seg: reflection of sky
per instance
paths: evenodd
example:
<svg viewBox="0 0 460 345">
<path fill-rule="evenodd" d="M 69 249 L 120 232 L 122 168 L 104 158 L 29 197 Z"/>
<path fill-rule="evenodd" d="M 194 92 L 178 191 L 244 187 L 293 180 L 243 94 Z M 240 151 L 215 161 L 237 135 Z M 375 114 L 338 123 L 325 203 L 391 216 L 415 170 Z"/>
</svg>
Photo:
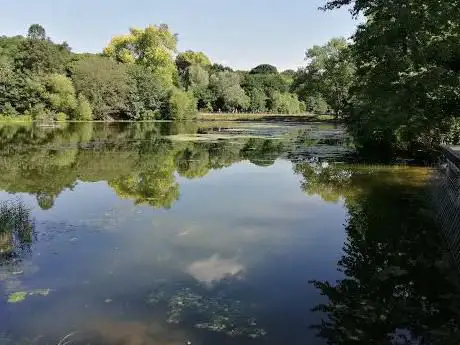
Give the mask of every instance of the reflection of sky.
<svg viewBox="0 0 460 345">
<path fill-rule="evenodd" d="M 237 276 L 258 291 L 256 295 L 245 297 L 260 303 L 267 314 L 278 312 L 291 313 L 294 320 L 299 320 L 298 312 L 308 313 L 317 300 L 317 293 L 307 282 L 312 279 L 337 279 L 336 266 L 344 240 L 345 209 L 343 204 L 328 204 L 317 197 L 308 196 L 301 191 L 299 179 L 294 173 L 290 162 L 279 160 L 273 165 L 265 168 L 242 162 L 225 169 L 213 171 L 203 178 L 191 180 L 178 178 L 181 188 L 181 199 L 169 210 L 155 210 L 146 206 L 135 207 L 132 201 L 119 199 L 106 182 L 80 183 L 72 190 L 66 190 L 58 197 L 52 209 L 43 211 L 38 208 L 34 197 L 23 195 L 19 196 L 33 207 L 39 233 L 32 257 L 28 259 L 38 266 L 38 272 L 20 277 L 25 288 L 52 288 L 56 303 L 42 304 L 39 310 L 53 314 L 68 313 L 59 321 L 65 326 L 104 308 L 104 299 L 135 298 L 142 300 L 150 287 L 156 280 L 198 281 L 209 286 L 225 278 Z M 23 324 L 29 320 L 14 306 L 8 306 L 8 312 L 22 320 Z M 50 319 L 39 320 L 42 328 L 53 327 Z M 4 193 L 0 193 L 0 200 L 12 197 Z M 244 288 L 241 292 L 243 300 L 246 293 Z M 39 322 L 32 318 L 31 323 Z"/>
</svg>

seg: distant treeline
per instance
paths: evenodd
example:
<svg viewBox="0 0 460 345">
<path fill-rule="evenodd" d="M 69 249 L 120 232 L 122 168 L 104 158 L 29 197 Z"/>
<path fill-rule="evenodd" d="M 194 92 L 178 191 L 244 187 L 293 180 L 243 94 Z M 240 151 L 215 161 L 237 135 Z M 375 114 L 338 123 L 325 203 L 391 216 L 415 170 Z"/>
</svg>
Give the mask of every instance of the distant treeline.
<svg viewBox="0 0 460 345">
<path fill-rule="evenodd" d="M 326 101 L 315 91 L 308 95 L 300 94 L 294 89 L 297 72 L 290 70 L 279 73 L 275 66 L 262 64 L 249 71 L 234 71 L 230 68 L 219 64 L 213 64 L 203 52 L 177 52 L 177 36 L 165 25 L 151 25 L 144 29 L 133 28 L 125 35 L 114 37 L 101 54 L 82 54 L 72 53 L 68 43 L 57 44 L 47 37 L 45 29 L 38 23 L 29 28 L 27 36 L 0 37 L 0 115 L 11 117 L 25 116 L 35 120 L 109 120 L 187 119 L 194 116 L 198 110 L 208 112 L 269 112 L 287 114 L 311 112 L 327 112 L 331 110 Z"/>
</svg>

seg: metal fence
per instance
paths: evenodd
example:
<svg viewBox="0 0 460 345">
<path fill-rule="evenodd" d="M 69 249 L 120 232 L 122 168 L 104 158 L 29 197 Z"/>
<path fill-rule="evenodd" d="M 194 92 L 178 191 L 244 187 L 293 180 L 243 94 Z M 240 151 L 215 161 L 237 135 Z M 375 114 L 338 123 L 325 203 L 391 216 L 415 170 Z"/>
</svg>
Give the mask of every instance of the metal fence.
<svg viewBox="0 0 460 345">
<path fill-rule="evenodd" d="M 443 150 L 443 155 L 439 165 L 439 170 L 434 179 L 433 200 L 437 213 L 437 220 L 445 236 L 455 262 L 460 266 L 460 155 L 455 151 L 450 148 L 446 147 Z"/>
</svg>

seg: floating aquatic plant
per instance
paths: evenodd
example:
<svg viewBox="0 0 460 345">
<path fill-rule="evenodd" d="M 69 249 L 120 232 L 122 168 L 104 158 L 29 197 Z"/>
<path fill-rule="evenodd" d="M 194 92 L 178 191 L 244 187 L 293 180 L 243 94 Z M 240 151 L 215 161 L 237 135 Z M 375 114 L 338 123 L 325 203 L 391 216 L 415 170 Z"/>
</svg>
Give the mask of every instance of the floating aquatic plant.
<svg viewBox="0 0 460 345">
<path fill-rule="evenodd" d="M 166 322 L 174 324 L 187 323 L 192 320 L 196 328 L 204 329 L 215 332 L 224 333 L 230 336 L 235 337 L 240 336 L 254 338 L 258 338 L 266 335 L 266 331 L 258 326 L 256 319 L 250 316 L 250 312 L 249 308 L 236 298 L 231 297 L 227 291 L 218 289 L 213 291 L 204 288 L 198 284 L 190 287 L 176 286 L 172 288 L 164 283 L 155 287 L 153 292 L 147 297 L 147 303 L 151 305 L 158 305 L 162 304 L 168 307 Z"/>
<path fill-rule="evenodd" d="M 10 295 L 8 299 L 8 303 L 19 303 L 24 301 L 28 295 L 28 293 L 23 291 L 19 291 L 21 292 L 16 292 Z"/>
<path fill-rule="evenodd" d="M 37 290 L 29 291 L 30 292 L 25 291 L 21 291 L 15 292 L 9 295 L 8 302 L 9 303 L 19 303 L 24 301 L 27 297 L 32 296 L 41 296 L 45 297 L 48 296 L 51 291 L 50 289 L 35 289 Z"/>
</svg>

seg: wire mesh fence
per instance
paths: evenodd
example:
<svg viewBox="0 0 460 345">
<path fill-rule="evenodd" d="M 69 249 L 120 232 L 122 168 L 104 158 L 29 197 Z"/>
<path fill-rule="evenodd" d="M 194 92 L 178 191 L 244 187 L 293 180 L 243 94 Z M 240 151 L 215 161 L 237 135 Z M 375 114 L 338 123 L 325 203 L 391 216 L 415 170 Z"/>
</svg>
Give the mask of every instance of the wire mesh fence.
<svg viewBox="0 0 460 345">
<path fill-rule="evenodd" d="M 460 269 L 460 158 L 451 150 L 445 147 L 444 153 L 438 167 L 438 171 L 434 178 L 432 192 L 432 197 L 436 212 L 437 220 L 445 237 L 452 254 L 453 259 Z"/>
</svg>

